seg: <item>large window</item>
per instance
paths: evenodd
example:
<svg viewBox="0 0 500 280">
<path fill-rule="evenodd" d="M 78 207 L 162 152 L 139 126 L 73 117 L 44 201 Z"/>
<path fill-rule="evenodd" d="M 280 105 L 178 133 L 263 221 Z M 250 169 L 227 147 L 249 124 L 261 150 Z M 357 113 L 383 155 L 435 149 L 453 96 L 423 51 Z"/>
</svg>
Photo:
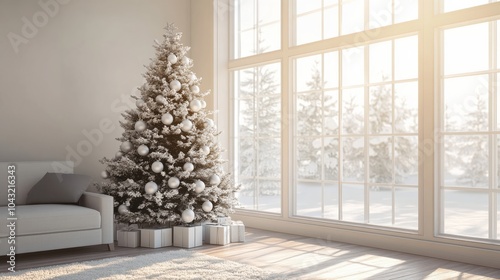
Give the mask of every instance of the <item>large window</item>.
<svg viewBox="0 0 500 280">
<path fill-rule="evenodd" d="M 500 80 L 500 5 L 497 0 L 310 0 L 232 0 L 230 39 L 231 53 L 228 68 L 230 79 L 231 160 L 234 164 L 234 176 L 240 187 L 241 214 L 347 229 L 355 229 L 404 237 L 491 249 L 500 239 L 500 113 L 500 97 L 497 85 Z"/>
</svg>

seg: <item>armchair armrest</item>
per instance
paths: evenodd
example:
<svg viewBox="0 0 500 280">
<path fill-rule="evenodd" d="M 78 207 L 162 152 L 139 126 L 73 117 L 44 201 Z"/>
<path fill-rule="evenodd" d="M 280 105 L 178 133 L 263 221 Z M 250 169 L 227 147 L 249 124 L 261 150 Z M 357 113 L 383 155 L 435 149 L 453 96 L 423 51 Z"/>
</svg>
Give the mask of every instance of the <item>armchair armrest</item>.
<svg viewBox="0 0 500 280">
<path fill-rule="evenodd" d="M 102 241 L 103 244 L 109 244 L 113 243 L 113 211 L 114 213 L 113 204 L 113 197 L 108 195 L 90 192 L 84 192 L 79 201 L 79 205 L 99 211 L 101 214 Z"/>
</svg>

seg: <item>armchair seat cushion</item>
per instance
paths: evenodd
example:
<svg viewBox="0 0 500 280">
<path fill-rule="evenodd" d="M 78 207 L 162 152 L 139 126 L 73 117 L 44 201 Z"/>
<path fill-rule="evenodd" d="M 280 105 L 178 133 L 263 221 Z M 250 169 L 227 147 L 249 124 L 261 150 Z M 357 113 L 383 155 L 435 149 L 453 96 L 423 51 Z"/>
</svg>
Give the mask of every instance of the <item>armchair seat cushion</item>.
<svg viewBox="0 0 500 280">
<path fill-rule="evenodd" d="M 33 235 L 51 233 L 74 231 L 94 229 L 101 229 L 101 213 L 93 209 L 76 205 L 60 204 L 40 204 L 38 205 L 20 205 L 16 206 L 16 236 Z M 7 222 L 8 213 L 8 209 L 5 205 L 0 208 L 0 218 Z M 0 237 L 6 237 L 10 234 L 7 225 L 0 228 Z"/>
</svg>

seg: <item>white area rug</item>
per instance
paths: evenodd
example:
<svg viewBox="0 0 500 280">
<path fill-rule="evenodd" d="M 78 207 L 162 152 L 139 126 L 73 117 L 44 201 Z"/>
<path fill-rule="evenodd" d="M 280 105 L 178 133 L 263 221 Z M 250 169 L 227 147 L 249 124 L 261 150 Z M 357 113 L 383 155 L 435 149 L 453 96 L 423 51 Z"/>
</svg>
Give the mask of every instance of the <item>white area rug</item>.
<svg viewBox="0 0 500 280">
<path fill-rule="evenodd" d="M 4 273 L 0 274 L 0 279 L 19 280 L 23 279 L 30 280 L 55 279 L 59 280 L 76 279 L 80 280 L 93 279 L 186 279 L 211 279 L 215 280 L 224 279 L 285 279 L 277 274 L 269 272 L 259 268 L 230 261 L 214 257 L 193 251 L 181 250 L 171 251 L 144 255 L 133 257 L 118 257 L 85 262 L 39 268 L 35 269 L 18 271 L 14 273 Z"/>
</svg>

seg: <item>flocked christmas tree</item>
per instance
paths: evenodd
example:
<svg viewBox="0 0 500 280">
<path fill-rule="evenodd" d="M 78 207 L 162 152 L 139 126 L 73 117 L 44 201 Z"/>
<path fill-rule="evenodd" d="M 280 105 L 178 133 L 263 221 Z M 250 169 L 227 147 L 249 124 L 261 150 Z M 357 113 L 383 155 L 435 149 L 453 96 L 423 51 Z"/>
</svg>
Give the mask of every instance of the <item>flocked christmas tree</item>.
<svg viewBox="0 0 500 280">
<path fill-rule="evenodd" d="M 137 108 L 123 112 L 124 121 L 120 124 L 125 130 L 118 140 L 122 142 L 116 156 L 111 159 L 105 158 L 100 161 L 107 166 L 102 176 L 107 179 L 98 186 L 103 193 L 113 196 L 116 216 L 118 221 L 131 224 L 151 225 L 188 223 L 209 220 L 231 213 L 236 201 L 234 197 L 235 188 L 228 174 L 224 172 L 222 167 L 223 161 L 220 156 L 222 149 L 215 141 L 218 133 L 213 122 L 205 111 L 206 103 L 202 98 L 209 93 L 200 91 L 200 80 L 190 69 L 194 63 L 186 55 L 190 47 L 182 45 L 180 41 L 182 34 L 176 32 L 174 25 L 168 25 L 162 43 L 155 41 L 156 57 L 150 63 L 144 76 L 145 82 L 139 89 L 140 97 L 132 96 L 136 101 Z"/>
</svg>

